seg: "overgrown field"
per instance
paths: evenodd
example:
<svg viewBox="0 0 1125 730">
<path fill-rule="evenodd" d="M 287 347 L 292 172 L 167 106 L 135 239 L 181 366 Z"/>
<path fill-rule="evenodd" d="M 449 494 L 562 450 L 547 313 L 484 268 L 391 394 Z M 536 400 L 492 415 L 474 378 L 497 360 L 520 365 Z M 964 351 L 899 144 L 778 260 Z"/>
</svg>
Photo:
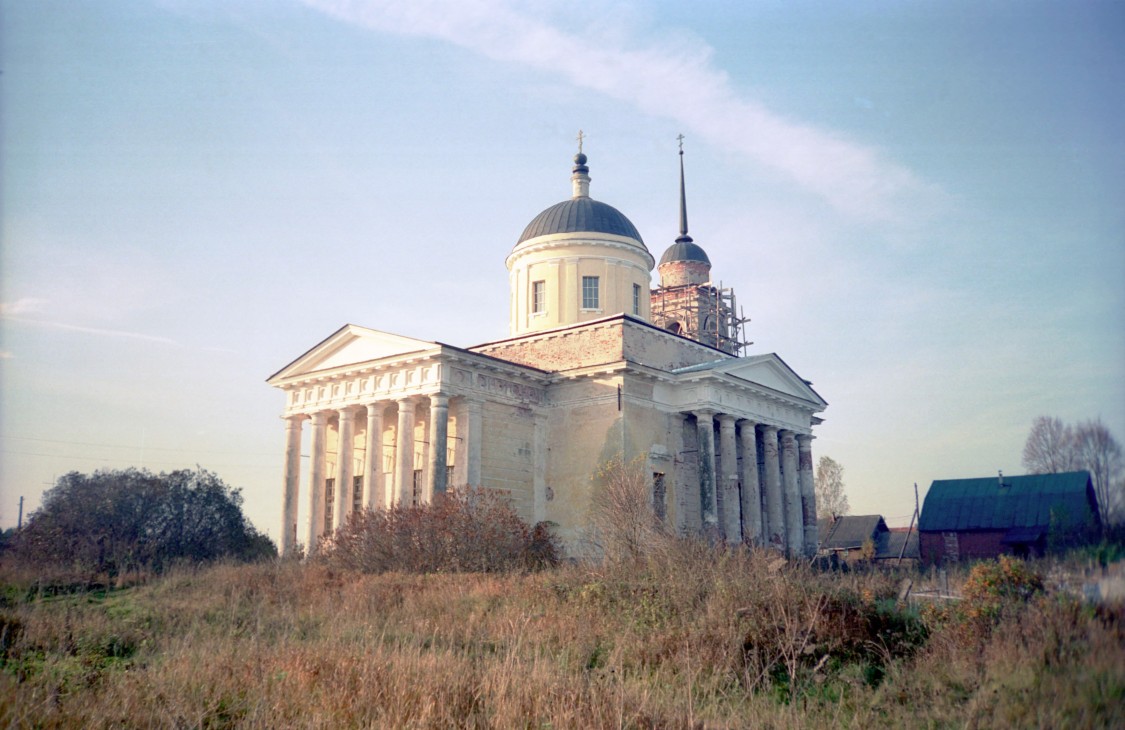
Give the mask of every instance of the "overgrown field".
<svg viewBox="0 0 1125 730">
<path fill-rule="evenodd" d="M 5 572 L 0 611 L 0 725 L 7 727 L 288 727 L 499 728 L 974 727 L 1064 728 L 1125 727 L 1125 627 L 1121 608 L 1094 610 L 1064 595 L 1041 592 L 1032 578 L 998 566 L 975 577 L 974 599 L 954 608 L 917 610 L 895 605 L 896 580 L 879 573 L 817 574 L 764 553 L 712 552 L 692 542 L 674 542 L 644 561 L 605 567 L 564 567 L 531 574 L 364 575 L 314 564 L 274 563 L 175 570 L 138 585 L 110 590 L 32 579 Z"/>
</svg>

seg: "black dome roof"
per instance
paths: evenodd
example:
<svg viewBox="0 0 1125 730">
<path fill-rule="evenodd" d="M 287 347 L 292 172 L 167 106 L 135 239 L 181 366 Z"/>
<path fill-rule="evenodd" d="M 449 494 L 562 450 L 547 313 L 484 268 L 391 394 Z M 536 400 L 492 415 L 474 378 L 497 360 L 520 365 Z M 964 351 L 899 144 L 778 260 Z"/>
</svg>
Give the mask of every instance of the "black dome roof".
<svg viewBox="0 0 1125 730">
<path fill-rule="evenodd" d="M 679 240 L 676 242 L 665 251 L 660 260 L 659 265 L 674 262 L 701 262 L 710 265 L 711 263 L 707 255 L 703 249 L 689 239 L 686 241 Z"/>
<path fill-rule="evenodd" d="M 541 212 L 527 226 L 516 244 L 540 236 L 561 233 L 592 232 L 612 234 L 632 238 L 644 246 L 642 238 L 633 223 L 622 213 L 610 205 L 585 197 L 577 197 L 554 205 Z"/>
</svg>

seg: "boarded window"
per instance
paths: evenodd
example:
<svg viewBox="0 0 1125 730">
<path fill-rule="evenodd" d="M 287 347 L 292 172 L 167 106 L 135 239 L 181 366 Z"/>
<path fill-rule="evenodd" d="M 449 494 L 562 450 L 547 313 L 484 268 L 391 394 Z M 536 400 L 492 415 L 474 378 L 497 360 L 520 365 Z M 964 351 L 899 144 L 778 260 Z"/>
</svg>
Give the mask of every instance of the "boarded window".
<svg viewBox="0 0 1125 730">
<path fill-rule="evenodd" d="M 652 488 L 653 510 L 656 517 L 660 522 L 664 522 L 666 518 L 666 497 L 665 474 L 662 472 L 654 472 L 652 476 Z"/>
<path fill-rule="evenodd" d="M 357 513 L 363 509 L 363 476 L 353 476 L 352 512 Z"/>
<path fill-rule="evenodd" d="M 335 478 L 329 478 L 325 480 L 325 495 L 324 502 L 325 506 L 324 525 L 324 533 L 331 533 L 333 529 L 335 493 Z"/>
</svg>

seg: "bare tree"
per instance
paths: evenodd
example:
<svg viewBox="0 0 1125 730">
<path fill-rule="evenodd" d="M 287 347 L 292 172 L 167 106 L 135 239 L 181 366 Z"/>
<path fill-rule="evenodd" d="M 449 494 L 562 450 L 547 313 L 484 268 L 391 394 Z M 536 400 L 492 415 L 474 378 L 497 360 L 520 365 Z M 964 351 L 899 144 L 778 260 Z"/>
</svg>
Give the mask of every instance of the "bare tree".
<svg viewBox="0 0 1125 730">
<path fill-rule="evenodd" d="M 1083 422 L 1073 428 L 1056 417 L 1039 416 L 1034 421 L 1023 451 L 1023 465 L 1031 473 L 1058 473 L 1085 469 L 1090 473 L 1104 523 L 1116 522 L 1125 507 L 1125 462 L 1120 444 L 1100 419 Z"/>
<path fill-rule="evenodd" d="M 1122 507 L 1123 487 L 1125 483 L 1122 478 L 1123 464 L 1122 447 L 1100 419 L 1080 423 L 1074 430 L 1074 455 L 1080 466 L 1090 472 L 1104 523 L 1112 523 L 1117 521 L 1118 513 Z"/>
<path fill-rule="evenodd" d="M 1074 430 L 1057 417 L 1039 416 L 1034 420 L 1023 451 L 1022 464 L 1028 472 L 1034 474 L 1046 474 L 1068 472 L 1079 468 L 1076 457 Z"/>
<path fill-rule="evenodd" d="M 839 463 L 827 456 L 821 456 L 817 465 L 814 483 L 818 519 L 829 518 L 847 514 L 851 508 L 844 490 L 843 468 Z"/>
<path fill-rule="evenodd" d="M 641 459 L 625 463 L 619 455 L 600 466 L 597 474 L 598 488 L 593 498 L 592 514 L 596 535 L 603 557 L 610 562 L 631 562 L 644 558 L 667 534 L 665 526 L 654 509 L 652 494 Z"/>
</svg>

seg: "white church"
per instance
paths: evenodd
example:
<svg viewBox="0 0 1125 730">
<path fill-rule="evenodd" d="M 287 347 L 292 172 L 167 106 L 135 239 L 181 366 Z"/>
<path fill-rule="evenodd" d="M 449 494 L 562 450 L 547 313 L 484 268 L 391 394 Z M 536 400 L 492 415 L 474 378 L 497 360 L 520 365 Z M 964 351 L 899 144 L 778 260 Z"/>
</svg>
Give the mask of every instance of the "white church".
<svg viewBox="0 0 1125 730">
<path fill-rule="evenodd" d="M 281 554 L 292 553 L 301 536 L 310 552 L 355 510 L 427 502 L 449 489 L 469 485 L 504 491 L 525 522 L 549 522 L 567 547 L 578 552 L 589 529 L 592 498 L 600 487 L 599 467 L 617 457 L 646 471 L 655 515 L 680 533 L 768 546 L 792 556 L 815 554 L 817 537 L 811 441 L 826 401 L 776 354 L 749 354 L 733 292 L 714 285 L 708 255 L 688 234 L 682 154 L 680 150 L 680 234 L 657 263 L 628 217 L 589 196 L 589 167 L 580 146 L 571 174 L 572 196 L 534 216 L 506 258 L 510 290 L 510 333 L 506 339 L 465 347 L 416 339 L 349 324 L 336 331 L 266 380 L 284 392 L 286 430 L 281 540 Z M 303 470 L 301 453 L 307 437 L 309 459 Z M 300 503 L 306 504 L 304 526 L 298 524 Z M 651 272 L 655 266 L 660 284 L 652 289 Z"/>
</svg>

